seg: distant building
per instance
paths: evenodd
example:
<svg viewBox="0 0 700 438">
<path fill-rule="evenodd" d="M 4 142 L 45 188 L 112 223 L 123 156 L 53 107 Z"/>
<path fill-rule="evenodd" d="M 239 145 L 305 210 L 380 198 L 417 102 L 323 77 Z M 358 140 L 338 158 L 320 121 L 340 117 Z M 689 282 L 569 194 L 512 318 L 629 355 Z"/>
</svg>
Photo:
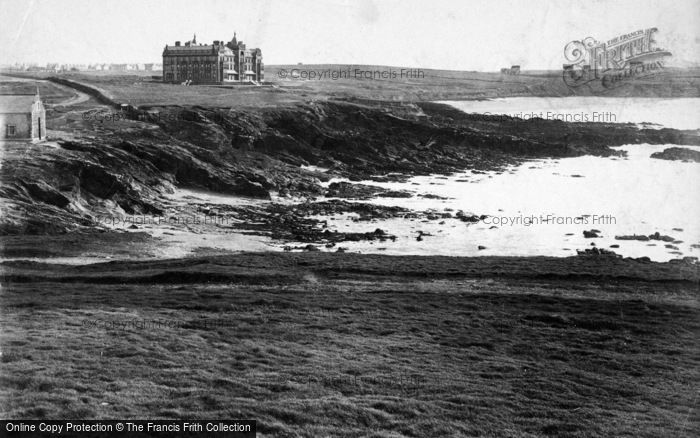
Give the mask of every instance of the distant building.
<svg viewBox="0 0 700 438">
<path fill-rule="evenodd" d="M 166 45 L 163 52 L 163 81 L 171 83 L 182 83 L 188 81 L 194 84 L 210 84 L 217 83 L 221 84 L 253 82 L 262 82 L 264 78 L 264 67 L 261 50 L 257 48 L 248 49 L 242 41 L 238 41 L 234 32 L 234 38 L 228 43 L 216 40 L 210 45 L 197 44 L 196 37 L 182 45 L 177 40 L 174 46 Z"/>
<path fill-rule="evenodd" d="M 510 75 L 516 75 L 520 74 L 520 66 L 518 65 L 513 65 L 509 68 L 503 68 L 499 71 L 503 74 Z"/>
<path fill-rule="evenodd" d="M 0 141 L 25 140 L 37 141 L 45 139 L 46 135 L 46 114 L 38 89 L 35 95 L 28 94 L 20 95 L 0 95 Z"/>
</svg>

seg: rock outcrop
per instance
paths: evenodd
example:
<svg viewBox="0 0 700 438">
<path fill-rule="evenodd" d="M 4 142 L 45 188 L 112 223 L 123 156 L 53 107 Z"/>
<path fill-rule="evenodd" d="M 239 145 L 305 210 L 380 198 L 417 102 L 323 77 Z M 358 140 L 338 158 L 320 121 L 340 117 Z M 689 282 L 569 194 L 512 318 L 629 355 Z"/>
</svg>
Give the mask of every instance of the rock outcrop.
<svg viewBox="0 0 700 438">
<path fill-rule="evenodd" d="M 691 149 L 678 147 L 673 147 L 662 150 L 664 151 L 661 152 L 652 153 L 651 158 L 659 159 L 680 161 L 689 162 L 700 162 L 700 152 Z"/>
</svg>

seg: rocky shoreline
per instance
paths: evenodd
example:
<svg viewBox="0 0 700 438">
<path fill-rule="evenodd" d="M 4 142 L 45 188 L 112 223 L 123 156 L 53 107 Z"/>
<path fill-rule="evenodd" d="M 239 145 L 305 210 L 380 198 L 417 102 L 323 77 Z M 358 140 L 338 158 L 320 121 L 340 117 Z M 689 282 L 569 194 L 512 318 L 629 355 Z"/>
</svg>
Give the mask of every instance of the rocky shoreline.
<svg viewBox="0 0 700 438">
<path fill-rule="evenodd" d="M 377 197 L 402 198 L 435 196 L 403 190 L 392 190 L 360 181 L 404 181 L 416 175 L 447 174 L 468 169 L 474 174 L 500 173 L 527 160 L 592 155 L 605 157 L 625 155 L 609 146 L 632 143 L 700 144 L 697 131 L 639 129 L 633 125 L 563 122 L 538 119 L 528 120 L 467 114 L 443 104 L 427 103 L 392 105 L 330 101 L 304 103 L 291 107 L 225 111 L 215 108 L 191 107 L 156 107 L 127 110 L 118 125 L 84 120 L 70 131 L 53 131 L 56 140 L 48 144 L 7 146 L 0 174 L 0 197 L 8 207 L 0 222 L 0 236 L 76 234 L 76 239 L 89 239 L 104 232 L 122 235 L 150 231 L 134 223 L 126 234 L 104 224 L 104 219 L 143 215 L 165 217 L 191 214 L 221 217 L 228 225 L 214 228 L 218 232 L 230 231 L 269 238 L 285 249 L 313 251 L 321 249 L 343 252 L 342 242 L 395 240 L 391 229 L 377 228 L 359 233 L 332 229 L 324 217 L 351 214 L 359 221 L 396 218 L 442 223 L 446 218 L 477 224 L 483 217 L 474 213 L 438 211 L 413 211 L 407 208 L 380 206 L 366 202 Z M 181 187 L 258 200 L 254 205 L 173 204 L 171 195 Z M 50 109 L 51 118 L 62 123 L 75 114 L 65 110 Z M 192 232 L 187 225 L 168 229 Z M 419 231 L 417 241 L 429 235 Z"/>
<path fill-rule="evenodd" d="M 445 174 L 463 170 L 500 172 L 527 159 L 574 157 L 588 154 L 602 156 L 621 155 L 608 146 L 630 143 L 653 143 L 700 144 L 698 133 L 668 129 L 650 130 L 627 125 L 581 124 L 542 120 L 527 121 L 466 114 L 445 105 L 426 103 L 386 107 L 337 102 L 316 102 L 285 108 L 233 111 L 196 107 L 147 108 L 130 114 L 124 126 L 85 125 L 69 133 L 57 133 L 69 139 L 56 141 L 53 148 L 42 145 L 8 146 L 0 176 L 2 183 L 0 195 L 10 206 L 0 225 L 0 234 L 54 234 L 95 227 L 95 216 L 103 214 L 158 214 L 164 210 L 162 198 L 176 187 L 203 189 L 222 194 L 269 199 L 270 193 L 313 198 L 326 194 L 343 197 L 400 196 L 410 195 L 345 184 L 324 188 L 322 182 L 336 176 L 355 180 L 402 180 L 412 175 Z M 311 165 L 327 171 L 310 170 Z M 173 118 L 163 117 L 167 113 L 175 114 Z"/>
</svg>

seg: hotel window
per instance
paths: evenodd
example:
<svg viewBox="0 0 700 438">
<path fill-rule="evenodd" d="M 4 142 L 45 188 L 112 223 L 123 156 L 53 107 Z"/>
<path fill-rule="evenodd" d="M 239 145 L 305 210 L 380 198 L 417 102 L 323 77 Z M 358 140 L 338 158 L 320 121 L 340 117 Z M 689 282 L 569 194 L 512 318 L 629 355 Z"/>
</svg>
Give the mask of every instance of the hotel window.
<svg viewBox="0 0 700 438">
<path fill-rule="evenodd" d="M 16 134 L 16 126 L 14 125 L 6 125 L 6 136 L 9 137 L 14 137 Z"/>
</svg>

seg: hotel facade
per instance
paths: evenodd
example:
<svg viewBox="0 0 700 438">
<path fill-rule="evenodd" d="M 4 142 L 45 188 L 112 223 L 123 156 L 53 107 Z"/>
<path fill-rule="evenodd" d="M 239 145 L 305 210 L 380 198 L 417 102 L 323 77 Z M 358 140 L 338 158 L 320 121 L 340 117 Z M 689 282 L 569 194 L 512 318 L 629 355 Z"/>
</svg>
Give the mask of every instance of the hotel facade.
<svg viewBox="0 0 700 438">
<path fill-rule="evenodd" d="M 214 84 L 259 83 L 264 82 L 264 65 L 262 59 L 262 51 L 258 48 L 247 48 L 243 41 L 238 41 L 235 34 L 230 42 L 216 40 L 211 44 L 197 44 L 195 35 L 194 39 L 183 44 L 177 40 L 173 46 L 166 45 L 163 52 L 163 83 Z"/>
</svg>

